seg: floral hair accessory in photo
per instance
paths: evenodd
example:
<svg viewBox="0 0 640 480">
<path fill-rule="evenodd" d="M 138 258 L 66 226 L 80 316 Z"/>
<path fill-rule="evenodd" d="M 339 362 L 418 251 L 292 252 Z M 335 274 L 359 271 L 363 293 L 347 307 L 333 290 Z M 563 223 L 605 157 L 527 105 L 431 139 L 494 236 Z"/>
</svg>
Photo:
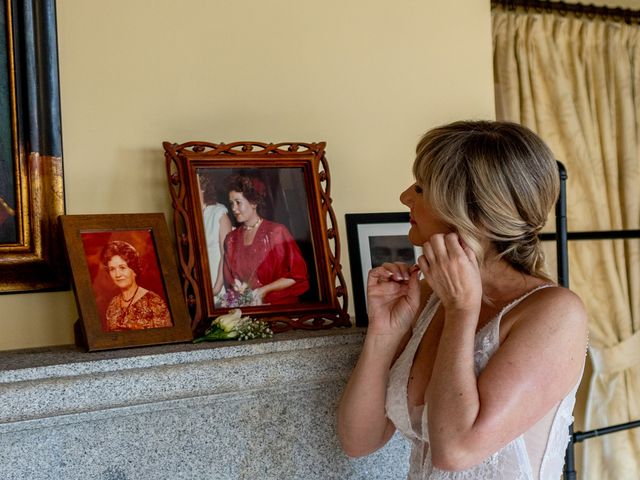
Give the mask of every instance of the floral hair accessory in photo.
<svg viewBox="0 0 640 480">
<path fill-rule="evenodd" d="M 256 177 L 250 177 L 251 183 L 254 189 L 261 197 L 265 197 L 267 193 L 266 185 L 265 185 L 263 181 Z"/>
<path fill-rule="evenodd" d="M 213 320 L 210 327 L 205 331 L 204 335 L 193 340 L 193 343 L 198 343 L 206 341 L 229 340 L 246 340 L 264 338 L 272 338 L 273 332 L 266 322 L 252 319 L 247 316 L 243 317 L 240 309 L 234 309 L 228 313 L 220 316 Z"/>
</svg>

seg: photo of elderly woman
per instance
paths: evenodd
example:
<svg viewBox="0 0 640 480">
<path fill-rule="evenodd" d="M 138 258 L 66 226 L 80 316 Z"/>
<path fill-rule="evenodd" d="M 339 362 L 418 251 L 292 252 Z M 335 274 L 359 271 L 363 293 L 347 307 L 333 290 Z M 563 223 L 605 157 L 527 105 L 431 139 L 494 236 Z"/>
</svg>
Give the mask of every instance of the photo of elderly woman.
<svg viewBox="0 0 640 480">
<path fill-rule="evenodd" d="M 96 300 L 101 317 L 102 331 L 109 332 L 171 327 L 173 323 L 169 312 L 157 258 L 150 232 L 146 230 L 121 232 L 85 232 L 81 234 Z"/>
<path fill-rule="evenodd" d="M 299 303 L 301 295 L 308 291 L 310 287 L 307 264 L 292 234 L 285 225 L 268 219 L 266 205 L 267 187 L 264 181 L 256 176 L 241 174 L 233 174 L 226 178 L 225 184 L 231 213 L 236 226 L 225 238 L 223 267 L 224 283 L 228 294 L 221 301 L 221 306 L 235 304 L 239 306 L 286 304 Z"/>
<path fill-rule="evenodd" d="M 215 178 L 211 171 L 207 169 L 198 169 L 197 174 L 198 182 L 200 190 L 200 201 L 202 209 L 204 231 L 207 249 L 207 254 L 213 295 L 224 295 L 225 291 L 223 282 L 222 263 L 224 240 L 232 228 L 231 222 L 228 215 L 228 208 L 220 201 L 218 190 L 216 186 Z"/>
</svg>

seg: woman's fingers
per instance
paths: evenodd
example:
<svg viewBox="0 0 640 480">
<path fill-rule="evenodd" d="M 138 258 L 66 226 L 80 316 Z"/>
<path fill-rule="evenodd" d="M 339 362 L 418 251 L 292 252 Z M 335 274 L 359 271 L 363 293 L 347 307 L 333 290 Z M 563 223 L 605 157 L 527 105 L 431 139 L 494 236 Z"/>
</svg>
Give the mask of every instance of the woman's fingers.
<svg viewBox="0 0 640 480">
<path fill-rule="evenodd" d="M 405 263 L 395 262 L 386 262 L 379 268 L 383 268 L 391 273 L 395 281 L 396 280 L 408 280 L 410 275 L 410 271 L 411 265 Z"/>
<path fill-rule="evenodd" d="M 368 277 L 367 286 L 377 284 L 386 281 L 408 281 L 411 275 L 413 266 L 402 263 L 385 263 L 380 266 L 370 270 Z"/>
<path fill-rule="evenodd" d="M 442 301 L 446 309 L 448 305 L 457 308 L 461 306 L 465 308 L 476 307 L 481 298 L 482 290 L 478 265 L 474 252 L 462 242 L 457 232 L 446 234 L 434 234 L 423 246 L 424 256 L 420 258 L 418 262 L 427 282 Z"/>
<path fill-rule="evenodd" d="M 424 255 L 419 258 L 418 263 L 425 277 L 432 288 L 436 288 L 434 282 L 439 283 L 450 283 L 452 275 L 456 275 L 459 267 L 458 259 L 463 259 L 468 262 L 468 257 L 460 242 L 460 238 L 457 233 L 451 233 L 445 234 L 435 234 L 430 237 L 428 241 L 423 244 L 423 249 Z"/>
<path fill-rule="evenodd" d="M 468 247 L 460 237 L 457 234 L 453 233 L 447 235 L 445 241 L 447 245 L 447 249 L 451 252 L 460 257 L 466 257 L 472 264 L 477 266 L 477 260 L 475 254 L 472 249 Z"/>
<path fill-rule="evenodd" d="M 378 334 L 393 335 L 404 335 L 411 326 L 420 305 L 420 294 L 419 269 L 417 265 L 411 265 L 400 263 L 386 263 L 371 270 L 367 280 L 367 301 L 369 320 L 369 332 L 374 331 Z"/>
<path fill-rule="evenodd" d="M 459 242 L 462 249 L 464 253 L 471 263 L 477 267 L 478 265 L 476 256 L 474 251 L 461 239 L 459 239 Z"/>
<path fill-rule="evenodd" d="M 474 253 L 465 245 L 463 245 L 462 241 L 457 233 L 452 232 L 447 234 L 435 234 L 431 236 L 428 242 L 423 245 L 423 251 L 428 262 L 432 267 L 437 263 L 444 263 L 456 257 L 466 257 L 470 260 L 475 259 L 475 255 L 469 256 L 469 253 Z"/>
<path fill-rule="evenodd" d="M 429 265 L 428 260 L 427 260 L 425 255 L 421 255 L 418 259 L 418 264 L 417 264 L 423 274 L 426 276 L 429 270 Z"/>
<path fill-rule="evenodd" d="M 447 246 L 445 242 L 445 234 L 435 234 L 431 236 L 428 242 L 433 253 L 434 258 L 439 261 L 445 261 L 449 258 L 449 254 L 447 250 Z M 432 260 L 428 257 L 427 257 L 430 262 Z"/>
<path fill-rule="evenodd" d="M 444 238 L 443 242 L 447 251 L 451 254 L 459 256 L 465 255 L 464 251 L 461 244 L 460 239 L 458 235 L 454 233 L 448 233 Z"/>
<path fill-rule="evenodd" d="M 435 265 L 437 259 L 434 250 L 433 246 L 430 241 L 429 241 L 424 244 L 423 245 L 423 253 L 426 260 L 430 265 Z"/>
</svg>

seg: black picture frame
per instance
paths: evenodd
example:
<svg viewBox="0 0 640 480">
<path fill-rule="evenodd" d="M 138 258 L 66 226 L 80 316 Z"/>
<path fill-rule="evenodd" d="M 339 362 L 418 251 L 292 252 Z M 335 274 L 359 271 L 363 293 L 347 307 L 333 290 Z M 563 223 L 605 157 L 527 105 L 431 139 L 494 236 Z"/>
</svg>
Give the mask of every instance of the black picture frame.
<svg viewBox="0 0 640 480">
<path fill-rule="evenodd" d="M 368 271 L 373 267 L 385 261 L 404 261 L 408 263 L 415 263 L 420 252 L 418 247 L 413 246 L 409 241 L 407 235 L 410 228 L 409 218 L 409 212 L 389 212 L 385 213 L 349 213 L 345 215 L 350 269 L 351 269 L 352 289 L 356 326 L 363 327 L 368 326 L 368 319 L 366 297 L 366 280 Z M 377 254 L 374 249 L 379 250 Z"/>
</svg>

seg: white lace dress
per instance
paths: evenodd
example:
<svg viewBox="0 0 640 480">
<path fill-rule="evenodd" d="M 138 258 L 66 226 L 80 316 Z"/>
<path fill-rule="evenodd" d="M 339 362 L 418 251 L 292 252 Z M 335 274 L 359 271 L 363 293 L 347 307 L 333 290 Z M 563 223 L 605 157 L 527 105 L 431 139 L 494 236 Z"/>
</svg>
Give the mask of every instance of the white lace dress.
<svg viewBox="0 0 640 480">
<path fill-rule="evenodd" d="M 407 388 L 410 369 L 418 346 L 440 303 L 436 296 L 432 295 L 415 325 L 412 336 L 404 350 L 391 369 L 387 393 L 386 407 L 387 415 L 397 428 L 412 444 L 408 480 L 415 480 L 535 480 L 558 480 L 562 472 L 565 451 L 569 438 L 568 426 L 573 422 L 572 412 L 578 383 L 570 393 L 529 430 L 477 465 L 464 471 L 446 471 L 435 468 L 432 464 L 427 425 L 427 406 L 421 406 L 409 409 L 407 398 Z M 512 308 L 529 295 L 541 288 L 552 286 L 547 284 L 532 290 L 506 307 L 477 333 L 475 339 L 475 368 L 476 376 L 483 370 L 489 359 L 498 348 L 500 320 Z"/>
</svg>

